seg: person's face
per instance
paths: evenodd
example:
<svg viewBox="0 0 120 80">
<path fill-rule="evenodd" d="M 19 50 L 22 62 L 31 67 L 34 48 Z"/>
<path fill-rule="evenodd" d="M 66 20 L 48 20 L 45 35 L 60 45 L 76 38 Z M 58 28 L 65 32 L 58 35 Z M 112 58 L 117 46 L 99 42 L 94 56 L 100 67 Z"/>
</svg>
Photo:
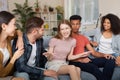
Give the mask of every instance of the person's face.
<svg viewBox="0 0 120 80">
<path fill-rule="evenodd" d="M 41 38 L 42 37 L 44 33 L 44 28 L 42 24 L 41 28 L 37 28 L 36 31 L 37 31 L 36 36 L 37 38 Z"/>
<path fill-rule="evenodd" d="M 80 20 L 71 20 L 70 23 L 71 21 L 72 28 L 72 32 L 76 33 L 80 31 L 79 30 L 81 24 Z"/>
<path fill-rule="evenodd" d="M 17 29 L 16 24 L 16 19 L 14 17 L 7 25 L 6 23 L 4 28 L 5 30 L 7 35 L 10 36 L 14 36 L 15 30 Z"/>
<path fill-rule="evenodd" d="M 69 26 L 66 24 L 61 24 L 60 27 L 60 32 L 63 38 L 68 38 L 69 37 L 71 33 L 71 29 L 70 26 Z"/>
<path fill-rule="evenodd" d="M 103 23 L 104 29 L 106 30 L 110 30 L 111 28 L 111 24 L 109 19 L 105 19 Z"/>
</svg>

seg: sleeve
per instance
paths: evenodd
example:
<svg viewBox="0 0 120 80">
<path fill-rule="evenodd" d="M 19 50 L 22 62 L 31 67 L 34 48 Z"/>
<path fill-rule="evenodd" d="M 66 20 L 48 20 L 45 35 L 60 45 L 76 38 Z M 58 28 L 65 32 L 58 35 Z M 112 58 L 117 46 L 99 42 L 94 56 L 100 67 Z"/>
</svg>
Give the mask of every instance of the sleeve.
<svg viewBox="0 0 120 80">
<path fill-rule="evenodd" d="M 114 45 L 113 50 L 117 53 L 118 53 L 120 57 L 120 35 L 118 35 L 113 39 L 114 41 Z"/>
<path fill-rule="evenodd" d="M 56 43 L 57 39 L 53 38 L 52 38 L 49 43 L 49 47 L 54 47 Z"/>
<path fill-rule="evenodd" d="M 3 57 L 2 53 L 0 51 L 0 77 L 4 77 L 8 75 L 12 70 L 13 68 L 13 64 L 12 63 L 8 63 L 5 67 L 2 65 Z"/>
<path fill-rule="evenodd" d="M 46 61 L 47 63 L 47 58 L 42 54 L 45 52 L 47 52 L 44 47 L 43 44 L 44 40 L 45 39 L 41 38 L 41 48 L 40 61 L 40 67 L 44 68 L 45 66 Z"/>
<path fill-rule="evenodd" d="M 16 62 L 15 66 L 17 70 L 17 71 L 22 72 L 26 72 L 30 74 L 33 74 L 40 77 L 43 76 L 44 70 L 40 68 L 39 69 L 36 67 L 32 67 L 27 65 L 27 61 L 24 55 L 20 57 Z M 24 52 L 24 54 L 25 54 L 25 53 Z"/>
<path fill-rule="evenodd" d="M 26 72 L 30 74 L 35 74 L 35 75 L 40 77 L 43 76 L 44 70 L 43 69 L 39 69 L 35 67 L 28 66 L 27 64 L 28 60 L 27 58 L 29 55 L 31 47 L 32 48 L 28 43 L 28 45 L 24 43 L 24 52 L 22 56 L 18 59 L 16 60 L 15 65 L 16 70 L 20 72 Z M 15 48 L 16 42 L 14 42 L 13 50 L 14 52 L 18 49 Z M 16 41 L 17 41 L 17 40 L 16 39 Z"/>
</svg>

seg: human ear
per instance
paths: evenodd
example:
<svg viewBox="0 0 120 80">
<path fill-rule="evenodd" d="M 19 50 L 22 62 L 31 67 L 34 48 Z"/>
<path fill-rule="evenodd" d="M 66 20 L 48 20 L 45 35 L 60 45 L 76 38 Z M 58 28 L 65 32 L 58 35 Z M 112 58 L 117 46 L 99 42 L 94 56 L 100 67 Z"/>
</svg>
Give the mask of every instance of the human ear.
<svg viewBox="0 0 120 80">
<path fill-rule="evenodd" d="M 2 30 L 6 30 L 7 25 L 4 23 L 3 22 L 1 28 L 2 26 Z"/>
</svg>

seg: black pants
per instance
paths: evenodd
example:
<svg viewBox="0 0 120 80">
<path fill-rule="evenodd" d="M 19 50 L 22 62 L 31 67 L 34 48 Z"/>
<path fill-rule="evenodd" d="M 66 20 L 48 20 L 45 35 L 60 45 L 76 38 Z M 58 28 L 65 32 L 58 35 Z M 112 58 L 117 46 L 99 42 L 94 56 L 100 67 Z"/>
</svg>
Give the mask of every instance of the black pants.
<svg viewBox="0 0 120 80">
<path fill-rule="evenodd" d="M 71 64 L 81 68 L 82 71 L 85 71 L 94 75 L 97 79 L 98 80 L 111 80 L 112 76 L 115 66 L 115 60 L 113 59 L 97 58 L 93 59 L 90 60 L 93 61 L 88 63 L 74 62 L 70 61 L 69 65 L 70 64 Z M 103 70 L 102 72 L 99 68 L 101 68 L 102 66 Z"/>
</svg>

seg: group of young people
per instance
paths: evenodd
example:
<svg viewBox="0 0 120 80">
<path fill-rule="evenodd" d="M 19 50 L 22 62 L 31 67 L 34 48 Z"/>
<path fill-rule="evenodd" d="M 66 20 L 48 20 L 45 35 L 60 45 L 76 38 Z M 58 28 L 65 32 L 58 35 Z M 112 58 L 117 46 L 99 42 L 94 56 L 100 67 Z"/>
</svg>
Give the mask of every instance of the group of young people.
<svg viewBox="0 0 120 80">
<path fill-rule="evenodd" d="M 37 17 L 33 17 L 27 20 L 25 26 L 26 30 L 25 33 L 20 32 L 16 27 L 16 21 L 14 15 L 9 12 L 5 11 L 1 11 L 0 14 L 0 80 L 53 80 L 59 80 L 59 75 L 64 75 L 68 74 L 70 78 L 70 80 L 81 80 L 80 74 L 81 70 L 84 71 L 88 72 L 92 74 L 96 77 L 97 80 L 111 80 L 114 69 L 116 65 L 120 65 L 120 56 L 119 58 L 120 48 L 119 42 L 120 36 L 120 20 L 116 15 L 112 14 L 108 14 L 102 17 L 101 24 L 101 26 L 98 34 L 98 30 L 95 36 L 95 41 L 93 42 L 89 41 L 86 36 L 79 34 L 79 30 L 81 23 L 82 18 L 78 15 L 72 15 L 69 20 L 63 20 L 59 23 L 57 33 L 57 35 L 52 38 L 49 43 L 49 47 L 48 51 L 45 51 L 43 45 L 43 41 L 44 41 L 42 37 L 44 32 L 44 25 L 43 27 L 44 22 L 41 18 Z M 98 48 L 96 51 L 92 46 L 92 45 Z M 91 55 L 95 57 L 96 58 L 90 58 L 89 55 Z M 104 67 L 103 71 L 102 72 L 99 68 Z M 13 40 L 12 45 L 11 44 L 11 40 Z M 12 70 L 15 69 L 15 71 Z"/>
</svg>

